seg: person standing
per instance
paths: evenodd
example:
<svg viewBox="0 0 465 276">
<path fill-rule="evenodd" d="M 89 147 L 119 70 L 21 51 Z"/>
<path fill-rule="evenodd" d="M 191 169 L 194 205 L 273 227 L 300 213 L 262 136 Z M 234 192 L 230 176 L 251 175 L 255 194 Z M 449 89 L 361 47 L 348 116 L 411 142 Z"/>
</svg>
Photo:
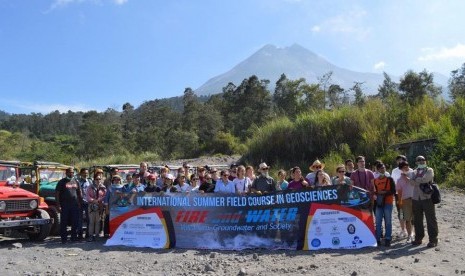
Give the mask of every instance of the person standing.
<svg viewBox="0 0 465 276">
<path fill-rule="evenodd" d="M 394 180 L 390 176 L 386 176 L 386 169 L 384 163 L 378 163 L 376 167 L 377 171 L 379 175 L 374 181 L 375 194 L 376 210 L 375 214 L 376 216 L 376 236 L 379 247 L 382 234 L 382 224 L 383 218 L 385 225 L 385 246 L 388 247 L 391 245 L 392 235 L 392 216 L 394 197 L 396 190 Z"/>
<path fill-rule="evenodd" d="M 313 163 L 309 168 L 310 171 L 312 171 L 305 176 L 307 177 L 305 177 L 310 186 L 315 186 L 315 182 L 317 181 L 316 176 L 316 172 L 319 170 L 321 170 L 327 180 L 330 181 L 330 179 L 329 175 L 325 172 L 324 173 L 325 164 L 321 162 L 321 161 L 317 159 Z"/>
<path fill-rule="evenodd" d="M 405 226 L 401 229 L 406 229 L 406 234 L 408 243 L 412 241 L 412 222 L 413 218 L 412 201 L 414 186 L 410 179 L 411 175 L 413 171 L 409 166 L 408 161 L 403 161 L 399 163 L 398 167 L 400 171 L 400 176 L 396 183 L 397 195 L 399 209 L 399 218 L 402 228 L 402 222 Z M 399 237 L 404 237 L 403 233 Z"/>
<path fill-rule="evenodd" d="M 398 155 L 396 158 L 396 167 L 392 170 L 391 175 L 396 185 L 398 192 L 396 196 L 396 205 L 398 216 L 399 222 L 401 229 L 399 233 L 397 235 L 399 238 L 403 238 L 408 237 L 409 240 L 410 238 L 406 230 L 406 224 L 405 213 L 404 215 L 403 210 L 400 205 L 401 204 L 402 200 L 399 189 L 400 187 L 398 182 L 401 177 L 403 173 L 399 165 L 402 162 L 406 162 L 407 158 L 403 155 Z M 411 208 L 411 194 L 410 196 L 410 200 L 406 200 L 408 205 L 409 203 Z M 410 171 L 414 171 L 413 170 L 409 168 Z M 408 162 L 407 164 L 407 169 L 408 167 Z"/>
<path fill-rule="evenodd" d="M 87 188 L 86 197 L 89 204 L 88 209 L 89 218 L 88 235 L 88 241 L 91 242 L 95 241 L 97 236 L 100 232 L 101 223 L 102 219 L 103 207 L 103 202 L 105 197 L 106 189 L 103 183 L 102 178 L 100 174 L 96 173 L 94 176 L 94 180 L 92 184 Z"/>
<path fill-rule="evenodd" d="M 254 193 L 260 194 L 277 191 L 276 190 L 276 183 L 273 178 L 269 176 L 269 166 L 265 163 L 261 163 L 259 166 L 259 171 L 260 175 L 254 180 L 251 186 L 251 192 Z"/>
<path fill-rule="evenodd" d="M 348 159 L 346 160 L 345 161 L 345 176 L 346 176 L 350 178 L 351 175 L 354 171 L 354 163 L 352 159 Z"/>
<path fill-rule="evenodd" d="M 301 169 L 299 168 L 301 167 L 294 167 L 291 169 L 291 173 L 293 177 L 293 180 L 288 183 L 287 189 L 292 190 L 298 190 L 306 188 L 309 186 L 308 182 L 303 178 Z"/>
<path fill-rule="evenodd" d="M 425 217 L 426 221 L 429 240 L 428 247 L 436 247 L 438 243 L 438 227 L 434 204 L 431 199 L 431 195 L 432 191 L 428 189 L 434 178 L 434 170 L 427 166 L 425 156 L 416 156 L 416 162 L 417 166 L 412 175 L 412 179 L 414 182 L 413 200 L 412 202 L 414 221 L 415 235 L 415 239 L 412 243 L 413 246 L 417 246 L 421 244 L 425 234 L 423 221 L 423 217 Z"/>
<path fill-rule="evenodd" d="M 81 189 L 79 183 L 74 177 L 74 167 L 70 167 L 66 169 L 66 177 L 60 180 L 57 184 L 55 192 L 56 199 L 58 211 L 61 212 L 61 218 L 60 231 L 61 241 L 63 244 L 67 242 L 67 222 L 71 220 L 71 241 L 77 241 L 77 230 L 79 218 L 79 210 L 81 209 L 82 195 Z"/>
<path fill-rule="evenodd" d="M 82 168 L 80 171 L 79 177 L 78 181 L 82 192 L 82 196 L 81 209 L 79 212 L 78 230 L 78 239 L 82 239 L 84 232 L 83 228 L 85 224 L 85 237 L 88 237 L 89 215 L 88 211 L 88 207 L 87 196 L 86 197 L 88 187 L 92 185 L 92 180 L 89 176 L 89 170 L 86 168 Z"/>
<path fill-rule="evenodd" d="M 217 181 L 215 186 L 214 193 L 223 193 L 232 194 L 236 193 L 234 184 L 229 178 L 230 175 L 228 170 L 222 170 L 220 174 L 221 174 L 221 178 Z"/>
<path fill-rule="evenodd" d="M 278 178 L 276 190 L 281 191 L 283 191 L 287 189 L 289 184 L 287 180 L 286 182 L 286 176 L 287 174 L 285 170 L 282 169 L 278 171 Z"/>
<path fill-rule="evenodd" d="M 237 167 L 237 176 L 233 181 L 235 188 L 237 194 L 245 195 L 245 194 L 249 193 L 250 189 L 251 182 L 252 182 L 249 178 L 245 176 L 245 166 L 241 165 Z"/>
<path fill-rule="evenodd" d="M 352 173 L 350 177 L 353 184 L 355 186 L 359 187 L 368 191 L 371 199 L 372 197 L 373 199 L 374 189 L 373 183 L 374 177 L 374 173 L 370 170 L 365 168 L 365 157 L 363 156 L 359 156 L 356 158 L 357 166 L 357 170 L 356 170 Z"/>
</svg>

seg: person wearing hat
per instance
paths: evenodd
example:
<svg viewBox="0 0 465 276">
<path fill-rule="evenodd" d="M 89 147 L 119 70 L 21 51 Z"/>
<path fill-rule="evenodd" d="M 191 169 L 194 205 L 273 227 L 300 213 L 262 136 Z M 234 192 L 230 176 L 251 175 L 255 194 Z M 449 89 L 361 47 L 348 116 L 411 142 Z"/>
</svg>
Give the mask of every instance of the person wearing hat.
<svg viewBox="0 0 465 276">
<path fill-rule="evenodd" d="M 401 229 L 397 236 L 401 238 L 404 238 L 408 236 L 407 234 L 406 227 L 406 222 L 403 215 L 403 212 L 398 203 L 400 202 L 399 194 L 396 194 L 396 205 L 398 217 Z M 399 189 L 398 181 L 401 177 L 402 173 L 404 173 L 402 169 L 398 165 L 402 162 L 406 162 L 407 158 L 403 155 L 398 155 L 396 158 L 396 167 L 392 170 L 391 175 L 396 185 L 397 189 Z M 413 169 L 409 168 L 407 163 L 407 167 L 409 171 L 409 172 L 413 172 Z"/>
<path fill-rule="evenodd" d="M 264 162 L 259 165 L 259 171 L 260 175 L 254 180 L 251 186 L 251 192 L 254 193 L 260 194 L 277 191 L 276 190 L 276 184 L 275 180 L 271 177 L 269 175 L 269 166 L 265 163 Z"/>
<path fill-rule="evenodd" d="M 164 185 L 162 189 L 162 192 L 169 194 L 170 193 L 175 193 L 177 191 L 175 187 L 174 189 L 173 182 L 175 178 L 172 174 L 167 174 L 165 178 Z"/>
<path fill-rule="evenodd" d="M 60 234 L 62 243 L 67 243 L 67 222 L 71 220 L 71 241 L 78 241 L 77 231 L 79 216 L 79 212 L 81 208 L 82 198 L 82 194 L 80 186 L 78 182 L 74 177 L 74 170 L 73 166 L 66 169 L 66 176 L 58 182 L 55 191 L 55 196 L 57 204 L 57 208 L 61 215 Z"/>
<path fill-rule="evenodd" d="M 305 177 L 310 186 L 314 186 L 315 185 L 316 173 L 318 170 L 322 170 L 323 174 L 328 182 L 330 182 L 330 178 L 328 174 L 325 172 L 323 170 L 325 166 L 325 164 L 321 162 L 321 161 L 317 159 L 313 163 L 309 168 L 310 171 L 312 171 L 305 176 L 307 177 Z"/>
<path fill-rule="evenodd" d="M 412 174 L 412 178 L 414 187 L 412 201 L 415 235 L 415 239 L 412 243 L 413 246 L 417 246 L 421 244 L 425 234 L 423 221 L 423 217 L 425 217 L 426 221 L 429 240 L 428 247 L 436 247 L 438 243 L 438 226 L 435 211 L 435 206 L 431 199 L 431 192 L 424 188 L 433 183 L 434 173 L 433 169 L 427 166 L 425 157 L 420 155 L 416 157 L 416 163 L 417 167 Z"/>
<path fill-rule="evenodd" d="M 207 193 L 213 193 L 215 188 L 216 180 L 214 183 L 213 180 L 212 175 L 209 173 L 208 172 L 205 176 L 205 182 L 200 184 L 199 190 L 200 192 Z"/>
</svg>

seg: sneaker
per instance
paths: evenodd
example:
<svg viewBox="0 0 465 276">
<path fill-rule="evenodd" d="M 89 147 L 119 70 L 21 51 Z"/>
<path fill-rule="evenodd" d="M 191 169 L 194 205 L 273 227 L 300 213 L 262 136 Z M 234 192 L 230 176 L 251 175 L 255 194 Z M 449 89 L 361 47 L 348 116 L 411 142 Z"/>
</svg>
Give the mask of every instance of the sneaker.
<svg viewBox="0 0 465 276">
<path fill-rule="evenodd" d="M 412 243 L 412 246 L 418 246 L 422 244 L 422 241 L 420 240 L 416 240 L 412 241 L 411 245 Z"/>
<path fill-rule="evenodd" d="M 385 245 L 386 247 L 390 247 L 391 245 L 391 240 L 385 240 Z"/>
<path fill-rule="evenodd" d="M 413 241 L 413 236 L 411 235 L 407 237 L 407 243 L 409 243 Z"/>
<path fill-rule="evenodd" d="M 432 248 L 437 246 L 437 242 L 429 242 L 427 245 L 427 247 Z"/>
</svg>

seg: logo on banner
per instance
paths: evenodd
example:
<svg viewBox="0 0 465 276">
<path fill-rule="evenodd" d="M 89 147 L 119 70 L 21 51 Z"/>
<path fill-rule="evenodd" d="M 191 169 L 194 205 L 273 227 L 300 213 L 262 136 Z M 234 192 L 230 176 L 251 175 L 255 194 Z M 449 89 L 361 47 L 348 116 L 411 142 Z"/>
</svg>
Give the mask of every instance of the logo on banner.
<svg viewBox="0 0 465 276">
<path fill-rule="evenodd" d="M 312 240 L 311 243 L 312 247 L 320 247 L 321 243 L 320 239 L 316 239 L 316 238 Z"/>
<path fill-rule="evenodd" d="M 121 225 L 123 229 L 125 229 L 129 226 L 125 223 L 124 223 Z"/>
<path fill-rule="evenodd" d="M 332 239 L 332 243 L 335 247 L 336 246 L 340 245 L 340 241 L 339 237 L 333 237 Z"/>
<path fill-rule="evenodd" d="M 333 225 L 331 228 L 331 235 L 335 235 L 340 234 L 339 229 L 340 228 L 336 225 Z"/>
<path fill-rule="evenodd" d="M 354 236 L 354 238 L 352 242 L 353 245 L 356 246 L 358 245 L 356 244 L 361 244 L 363 243 L 358 236 Z"/>
<path fill-rule="evenodd" d="M 348 233 L 350 234 L 354 234 L 356 231 L 356 229 L 354 225 L 353 224 L 349 224 L 347 228 Z"/>
<path fill-rule="evenodd" d="M 356 221 L 356 217 L 341 217 L 337 219 L 344 222 L 354 222 Z"/>
</svg>

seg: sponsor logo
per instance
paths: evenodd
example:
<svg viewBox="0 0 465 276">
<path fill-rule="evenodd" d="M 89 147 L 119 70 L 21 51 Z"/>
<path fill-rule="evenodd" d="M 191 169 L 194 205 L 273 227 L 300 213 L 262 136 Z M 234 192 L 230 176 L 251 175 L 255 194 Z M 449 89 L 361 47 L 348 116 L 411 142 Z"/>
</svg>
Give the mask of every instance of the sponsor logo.
<svg viewBox="0 0 465 276">
<path fill-rule="evenodd" d="M 339 246 L 340 245 L 340 241 L 339 237 L 333 237 L 332 240 L 332 244 L 335 246 Z"/>
<path fill-rule="evenodd" d="M 320 239 L 316 239 L 316 238 L 312 240 L 311 243 L 312 247 L 320 247 L 321 243 Z"/>
<path fill-rule="evenodd" d="M 341 217 L 337 219 L 344 222 L 354 222 L 356 221 L 356 217 Z"/>
<path fill-rule="evenodd" d="M 124 235 L 134 235 L 134 232 L 132 231 L 124 231 Z"/>
<path fill-rule="evenodd" d="M 350 234 L 354 234 L 356 231 L 356 229 L 354 225 L 353 224 L 349 224 L 347 228 L 348 233 Z"/>
<path fill-rule="evenodd" d="M 331 228 L 331 235 L 336 235 L 340 234 L 339 229 L 340 228 L 336 225 L 333 225 Z"/>
<path fill-rule="evenodd" d="M 319 224 L 319 220 L 317 219 L 313 219 L 312 222 L 313 225 L 318 225 Z"/>
<path fill-rule="evenodd" d="M 143 216 L 138 216 L 137 219 L 140 220 L 151 220 L 151 217 Z"/>
<path fill-rule="evenodd" d="M 321 215 L 335 215 L 339 214 L 339 211 L 325 211 L 321 212 Z"/>
<path fill-rule="evenodd" d="M 354 238 L 352 242 L 353 245 L 356 246 L 358 245 L 356 244 L 361 244 L 363 243 L 362 240 L 360 240 L 359 236 L 354 236 Z"/>
<path fill-rule="evenodd" d="M 162 225 L 152 224 L 146 224 L 146 228 L 153 229 L 159 229 L 163 227 Z"/>
<path fill-rule="evenodd" d="M 127 229 L 128 225 L 125 223 L 123 223 L 122 226 L 123 229 Z"/>
</svg>

